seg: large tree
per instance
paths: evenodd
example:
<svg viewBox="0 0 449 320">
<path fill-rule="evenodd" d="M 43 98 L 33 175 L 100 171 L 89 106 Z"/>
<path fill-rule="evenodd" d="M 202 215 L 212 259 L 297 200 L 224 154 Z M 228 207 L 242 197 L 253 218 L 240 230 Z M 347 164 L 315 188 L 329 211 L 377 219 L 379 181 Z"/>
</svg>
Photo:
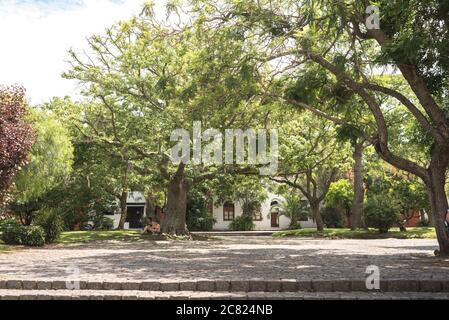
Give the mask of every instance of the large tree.
<svg viewBox="0 0 449 320">
<path fill-rule="evenodd" d="M 207 21 L 216 25 L 219 20 L 222 26 L 239 28 L 251 42 L 256 38 L 266 50 L 265 60 L 275 61 L 282 58 L 281 68 L 276 72 L 290 75 L 301 74 L 303 63 L 312 63 L 324 70 L 345 88 L 357 95 L 374 119 L 377 131 L 368 138 L 382 159 L 399 169 L 413 174 L 421 178 L 427 188 L 439 246 L 439 254 L 449 255 L 449 238 L 444 225 L 448 208 L 448 202 L 445 190 L 446 176 L 449 163 L 449 124 L 447 110 L 447 103 L 449 72 L 449 56 L 447 46 L 449 35 L 449 7 L 445 1 L 435 0 L 410 0 L 398 1 L 380 0 L 375 3 L 380 10 L 380 24 L 376 23 L 376 15 L 366 13 L 373 3 L 367 0 L 349 1 L 299 1 L 281 0 L 234 1 L 230 0 L 219 6 L 211 6 L 208 2 L 200 1 L 198 6 L 207 7 Z M 391 149 L 391 128 L 387 120 L 390 107 L 382 103 L 385 97 L 397 100 L 411 114 L 423 133 L 429 137 L 431 145 L 425 166 Z M 407 85 L 411 94 L 397 86 L 382 82 L 377 75 L 382 72 L 399 74 Z M 308 106 L 320 114 L 319 106 Z"/>
<path fill-rule="evenodd" d="M 34 134 L 30 125 L 26 120 L 27 112 L 27 104 L 25 96 L 25 90 L 21 87 L 4 87 L 0 86 L 0 207 L 6 199 L 6 193 L 15 174 L 20 167 L 26 164 L 27 158 L 32 145 L 34 141 Z"/>
<path fill-rule="evenodd" d="M 83 186 L 89 190 L 85 195 L 88 199 L 90 195 L 107 193 L 111 196 L 116 198 L 121 215 L 118 228 L 123 230 L 127 217 L 127 202 L 129 193 L 132 189 L 139 190 L 144 190 L 144 177 L 137 172 L 132 163 L 140 157 L 132 156 L 125 145 L 112 143 L 99 133 L 108 133 L 108 120 L 109 112 L 94 102 L 90 103 L 76 103 L 67 98 L 63 99 L 56 98 L 44 106 L 57 116 L 71 132 L 71 136 L 75 151 L 74 164 L 74 174 L 70 179 L 77 181 L 82 180 Z M 90 206 L 86 204 L 86 210 Z"/>
<path fill-rule="evenodd" d="M 282 183 L 300 191 L 309 203 L 312 212 L 312 216 L 316 222 L 318 231 L 323 231 L 324 223 L 320 213 L 320 207 L 325 198 L 330 186 L 339 176 L 350 168 L 348 145 L 338 141 L 335 131 L 330 123 L 312 114 L 306 112 L 300 115 L 291 110 L 284 108 L 281 116 L 276 117 L 280 129 L 280 168 L 277 176 L 270 178 L 278 183 Z"/>
<path fill-rule="evenodd" d="M 71 51 L 72 67 L 65 76 L 77 80 L 85 85 L 85 95 L 89 98 L 91 107 L 86 106 L 78 127 L 82 135 L 109 147 L 111 151 L 125 155 L 134 170 L 140 174 L 151 177 L 167 188 L 166 216 L 162 224 L 162 232 L 185 233 L 185 220 L 187 193 L 193 184 L 201 182 L 222 170 L 221 165 L 207 166 L 195 160 L 190 163 L 175 163 L 170 160 L 170 149 L 174 144 L 170 139 L 174 129 L 182 129 L 191 134 L 185 138 L 189 144 L 194 140 L 193 133 L 194 122 L 201 122 L 203 129 L 215 128 L 222 132 L 227 128 L 234 127 L 246 129 L 259 118 L 264 116 L 263 107 L 258 108 L 257 83 L 253 77 L 254 61 L 245 54 L 250 49 L 242 42 L 240 33 L 236 31 L 201 29 L 201 25 L 177 28 L 164 25 L 153 17 L 150 10 L 144 10 L 142 15 L 118 24 L 107 30 L 104 35 L 89 37 L 90 53 L 87 57 Z"/>
</svg>

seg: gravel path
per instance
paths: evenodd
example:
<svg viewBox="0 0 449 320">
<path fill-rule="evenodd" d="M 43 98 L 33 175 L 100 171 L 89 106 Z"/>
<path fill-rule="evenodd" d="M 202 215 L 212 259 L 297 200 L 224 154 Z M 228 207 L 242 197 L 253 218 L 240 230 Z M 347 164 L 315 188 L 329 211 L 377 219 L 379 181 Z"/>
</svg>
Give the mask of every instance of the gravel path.
<svg viewBox="0 0 449 320">
<path fill-rule="evenodd" d="M 100 242 L 67 246 L 59 245 L 38 249 L 24 249 L 0 255 L 0 279 L 43 280 L 63 280 L 72 274 L 75 267 L 79 269 L 81 280 L 100 281 L 106 280 L 111 281 L 172 280 L 197 280 L 201 279 L 220 280 L 256 280 L 277 279 L 324 280 L 341 279 L 364 280 L 366 267 L 370 265 L 379 266 L 381 279 L 422 279 L 449 280 L 449 260 L 434 257 L 433 252 L 437 247 L 436 240 L 419 239 L 413 240 L 386 239 L 378 240 L 325 240 L 303 239 L 275 239 L 263 236 L 253 237 L 226 237 L 219 241 L 201 242 Z"/>
</svg>

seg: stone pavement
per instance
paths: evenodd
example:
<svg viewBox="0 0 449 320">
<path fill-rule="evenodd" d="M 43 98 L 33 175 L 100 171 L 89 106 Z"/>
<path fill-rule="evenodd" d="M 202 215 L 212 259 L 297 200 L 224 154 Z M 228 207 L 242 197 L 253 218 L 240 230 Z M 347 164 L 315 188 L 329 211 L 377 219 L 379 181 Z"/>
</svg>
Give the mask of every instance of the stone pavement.
<svg viewBox="0 0 449 320">
<path fill-rule="evenodd" d="M 250 293 L 242 292 L 227 293 L 221 292 L 203 292 L 181 291 L 172 292 L 142 291 L 118 291 L 84 290 L 79 291 L 61 290 L 52 291 L 48 290 L 0 290 L 0 300 L 449 300 L 449 293 L 418 293 L 414 292 L 392 293 L 384 293 L 380 292 L 372 293 L 361 292 L 356 294 L 352 293 L 338 292 L 317 293 L 313 292 L 281 293 L 276 293 L 254 292 Z"/>
<path fill-rule="evenodd" d="M 449 260 L 432 256 L 437 246 L 436 240 L 417 239 L 411 240 L 388 239 L 376 240 L 324 240 L 302 239 L 274 239 L 270 237 L 256 236 L 258 237 L 226 237 L 219 241 L 177 242 L 160 241 L 144 242 L 100 242 L 67 246 L 59 245 L 37 249 L 24 249 L 0 255 L 0 280 L 16 279 L 25 280 L 64 280 L 73 273 L 72 267 L 79 268 L 81 280 L 96 281 L 122 281 L 168 280 L 172 281 L 203 280 L 267 280 L 294 279 L 307 281 L 314 280 L 365 280 L 367 266 L 374 265 L 379 266 L 381 280 L 401 279 L 412 280 L 449 280 Z"/>
<path fill-rule="evenodd" d="M 161 297 L 214 298 L 229 298 L 244 299 L 258 295 L 262 298 L 299 299 L 348 299 L 352 297 L 371 299 L 426 299 L 430 298 L 447 299 L 449 291 L 449 260 L 432 256 L 437 245 L 436 241 L 419 239 L 411 240 L 386 239 L 378 240 L 327 240 L 305 239 L 276 239 L 264 236 L 245 237 L 224 237 L 220 241 L 176 242 L 163 241 L 135 242 L 100 242 L 67 246 L 56 245 L 38 249 L 23 249 L 0 255 L 0 296 L 7 298 L 41 297 L 54 298 L 82 298 L 125 299 L 131 297 L 156 299 Z M 360 292 L 367 290 L 365 285 L 366 269 L 371 264 L 379 267 L 382 292 Z M 66 291 L 66 281 L 75 277 L 81 281 L 81 291 Z"/>
</svg>

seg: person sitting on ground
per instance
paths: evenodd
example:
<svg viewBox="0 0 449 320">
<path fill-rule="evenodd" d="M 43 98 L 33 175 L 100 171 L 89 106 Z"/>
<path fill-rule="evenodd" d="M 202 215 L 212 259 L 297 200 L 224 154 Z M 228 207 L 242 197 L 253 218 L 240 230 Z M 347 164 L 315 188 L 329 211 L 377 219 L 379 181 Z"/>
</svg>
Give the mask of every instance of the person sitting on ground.
<svg viewBox="0 0 449 320">
<path fill-rule="evenodd" d="M 142 232 L 142 234 L 148 233 L 152 231 L 149 230 L 152 228 L 153 222 L 152 218 L 151 217 L 147 219 L 147 223 L 145 227 Z"/>
<path fill-rule="evenodd" d="M 161 228 L 160 224 L 156 221 L 154 221 L 152 225 L 152 228 L 150 229 L 153 234 L 159 234 L 161 232 Z"/>
<path fill-rule="evenodd" d="M 155 222 L 152 221 L 154 220 L 150 217 L 148 220 L 147 226 L 144 229 L 142 233 L 144 234 L 147 233 L 157 234 L 160 233 L 160 227 L 159 223 Z"/>
</svg>

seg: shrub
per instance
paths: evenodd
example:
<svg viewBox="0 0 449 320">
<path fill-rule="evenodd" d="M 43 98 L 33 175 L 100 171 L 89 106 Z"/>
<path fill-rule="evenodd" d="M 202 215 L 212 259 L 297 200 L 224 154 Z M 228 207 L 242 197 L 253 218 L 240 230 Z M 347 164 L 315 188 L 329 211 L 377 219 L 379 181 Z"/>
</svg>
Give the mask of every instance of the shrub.
<svg viewBox="0 0 449 320">
<path fill-rule="evenodd" d="M 43 246 L 45 243 L 45 233 L 43 228 L 39 226 L 28 226 L 14 225 L 10 225 L 4 229 L 1 238 L 6 244 L 15 245 L 39 246 Z"/>
<path fill-rule="evenodd" d="M 103 215 L 97 215 L 93 218 L 94 228 L 95 230 L 104 231 L 112 230 L 114 224 L 112 219 Z"/>
<path fill-rule="evenodd" d="M 288 218 L 290 222 L 288 229 L 300 229 L 301 225 L 299 221 L 306 221 L 311 215 L 310 207 L 307 201 L 302 200 L 298 195 L 294 194 L 287 194 L 284 201 L 280 204 L 280 214 Z"/>
<path fill-rule="evenodd" d="M 20 224 L 17 220 L 13 219 L 7 219 L 3 220 L 0 220 L 0 233 L 2 233 L 4 229 L 8 228 L 9 227 L 16 226 L 20 226 Z"/>
<path fill-rule="evenodd" d="M 52 243 L 56 241 L 60 236 L 64 229 L 64 224 L 63 220 L 57 211 L 53 209 L 45 208 L 38 213 L 36 221 L 36 225 L 42 227 L 45 233 L 45 241 L 48 243 Z"/>
<path fill-rule="evenodd" d="M 7 244 L 14 245 L 21 245 L 22 243 L 22 237 L 23 229 L 24 227 L 18 224 L 17 224 L 12 223 L 8 225 L 4 225 L 2 229 L 1 240 Z"/>
<path fill-rule="evenodd" d="M 341 213 L 337 210 L 333 208 L 325 207 L 324 207 L 320 209 L 324 224 L 329 228 L 343 228 L 344 226 L 344 220 Z"/>
<path fill-rule="evenodd" d="M 430 225 L 430 221 L 426 219 L 420 219 L 419 223 L 418 221 L 417 227 L 429 227 Z"/>
<path fill-rule="evenodd" d="M 366 225 L 369 227 L 377 228 L 381 233 L 387 233 L 390 228 L 398 221 L 399 217 L 397 213 L 399 211 L 398 204 L 391 198 L 385 195 L 381 194 L 369 196 L 364 212 L 364 217 Z"/>
<path fill-rule="evenodd" d="M 207 231 L 212 230 L 215 223 L 217 222 L 215 218 L 209 215 L 199 217 L 195 217 L 190 220 L 189 230 L 194 231 Z"/>
<path fill-rule="evenodd" d="M 301 222 L 295 221 L 297 222 L 293 222 L 291 221 L 287 229 L 289 230 L 293 230 L 302 229 L 302 227 L 300 223 Z"/>
<path fill-rule="evenodd" d="M 188 196 L 186 216 L 186 222 L 188 230 L 195 231 L 208 231 L 213 229 L 213 225 L 217 222 L 210 212 L 210 206 L 213 206 L 212 200 L 207 194 L 207 190 L 202 190 L 194 189 L 189 192 Z"/>
<path fill-rule="evenodd" d="M 22 243 L 23 245 L 32 246 L 42 246 L 45 244 L 46 240 L 46 235 L 45 231 L 42 227 L 35 225 L 31 226 L 22 227 Z"/>
<path fill-rule="evenodd" d="M 254 230 L 255 226 L 255 225 L 250 217 L 244 217 L 238 216 L 240 217 L 237 217 L 231 222 L 230 227 L 232 230 L 237 231 L 249 231 Z"/>
</svg>

